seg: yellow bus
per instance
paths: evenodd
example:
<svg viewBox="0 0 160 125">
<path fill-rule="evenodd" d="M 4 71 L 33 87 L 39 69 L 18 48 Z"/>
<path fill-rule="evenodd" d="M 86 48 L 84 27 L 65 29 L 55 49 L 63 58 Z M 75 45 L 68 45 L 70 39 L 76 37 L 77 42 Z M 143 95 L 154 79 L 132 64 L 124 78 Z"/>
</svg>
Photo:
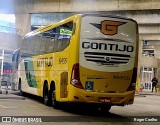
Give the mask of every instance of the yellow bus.
<svg viewBox="0 0 160 125">
<path fill-rule="evenodd" d="M 60 102 L 71 102 L 92 104 L 104 111 L 109 111 L 111 107 L 115 105 L 120 106 L 131 104 L 133 104 L 134 100 L 137 71 L 138 55 L 138 27 L 136 21 L 120 17 L 116 17 L 96 14 L 76 14 L 61 21 L 32 31 L 25 35 L 22 45 L 20 48 L 21 58 L 19 61 L 17 73 L 18 76 L 17 81 L 21 86 L 20 91 L 36 95 L 42 97 L 45 105 L 51 104 L 53 107 L 57 107 Z"/>
</svg>

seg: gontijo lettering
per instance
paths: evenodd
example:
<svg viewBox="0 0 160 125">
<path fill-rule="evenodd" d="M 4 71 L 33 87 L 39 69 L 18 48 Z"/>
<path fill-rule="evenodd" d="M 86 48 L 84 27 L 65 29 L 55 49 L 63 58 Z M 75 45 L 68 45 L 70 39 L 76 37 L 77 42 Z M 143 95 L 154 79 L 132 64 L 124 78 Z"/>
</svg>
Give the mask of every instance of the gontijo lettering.
<svg viewBox="0 0 160 125">
<path fill-rule="evenodd" d="M 129 52 L 133 52 L 134 51 L 134 47 L 131 45 L 124 45 L 120 47 L 119 44 L 110 44 L 112 43 L 108 44 L 104 43 L 88 42 L 83 42 L 82 44 L 82 48 L 87 49 L 92 49 L 96 50 L 94 49 L 99 50 L 107 50 L 114 51 L 112 50 L 117 51 L 119 51 L 126 52 L 124 51 Z"/>
<path fill-rule="evenodd" d="M 37 67 L 49 67 L 53 66 L 53 57 L 47 57 L 49 58 L 46 57 L 44 58 L 38 58 L 37 63 Z"/>
</svg>

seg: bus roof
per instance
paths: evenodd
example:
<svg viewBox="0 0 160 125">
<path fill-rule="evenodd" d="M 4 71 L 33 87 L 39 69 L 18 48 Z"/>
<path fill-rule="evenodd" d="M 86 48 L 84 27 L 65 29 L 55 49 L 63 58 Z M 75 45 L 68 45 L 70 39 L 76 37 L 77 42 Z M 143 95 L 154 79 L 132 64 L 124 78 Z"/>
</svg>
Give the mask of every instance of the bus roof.
<svg viewBox="0 0 160 125">
<path fill-rule="evenodd" d="M 106 17 L 117 18 L 126 20 L 130 20 L 136 23 L 138 23 L 134 20 L 129 18 L 118 16 L 113 15 L 109 15 L 101 13 L 102 14 L 98 13 L 87 13 L 83 14 L 76 14 L 67 18 L 64 19 L 55 23 L 53 23 L 49 25 L 39 28 L 28 33 L 23 37 L 25 38 L 36 35 L 36 34 L 44 32 L 51 29 L 55 27 L 63 24 L 67 22 L 71 21 L 75 18 L 79 16 L 83 16 L 81 17 L 87 16 L 91 16 Z"/>
<path fill-rule="evenodd" d="M 81 15 L 82 17 L 82 14 L 77 14 L 72 16 L 71 16 L 65 19 L 58 22 L 54 23 L 51 24 L 37 29 L 30 32 L 26 34 L 24 38 L 25 38 L 36 35 L 36 34 L 44 32 L 53 28 L 60 25 L 64 24 L 64 23 L 72 21 L 74 18 Z"/>
</svg>

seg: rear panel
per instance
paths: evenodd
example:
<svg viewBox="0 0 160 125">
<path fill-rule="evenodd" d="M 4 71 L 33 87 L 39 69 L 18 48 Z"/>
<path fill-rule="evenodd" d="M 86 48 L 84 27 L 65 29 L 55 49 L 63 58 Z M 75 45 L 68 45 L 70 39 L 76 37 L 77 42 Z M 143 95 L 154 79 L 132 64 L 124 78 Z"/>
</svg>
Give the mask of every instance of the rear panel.
<svg viewBox="0 0 160 125">
<path fill-rule="evenodd" d="M 129 86 L 131 82 L 133 70 L 135 62 L 136 51 L 137 29 L 137 25 L 134 21 L 125 19 L 108 17 L 85 16 L 82 19 L 81 31 L 80 40 L 80 58 L 79 56 L 80 64 L 80 79 L 83 86 L 87 91 L 107 92 L 110 93 L 122 93 L 126 91 Z"/>
</svg>

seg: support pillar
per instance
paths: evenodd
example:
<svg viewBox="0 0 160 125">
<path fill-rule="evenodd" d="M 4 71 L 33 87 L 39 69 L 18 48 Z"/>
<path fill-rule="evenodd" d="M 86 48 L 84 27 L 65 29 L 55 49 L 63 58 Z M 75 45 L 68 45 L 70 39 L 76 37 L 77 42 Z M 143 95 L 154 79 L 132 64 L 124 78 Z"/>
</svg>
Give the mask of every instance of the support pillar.
<svg viewBox="0 0 160 125">
<path fill-rule="evenodd" d="M 22 37 L 26 35 L 25 34 L 31 31 L 31 14 L 15 14 L 15 24 L 16 28 L 21 30 L 21 33 L 20 34 Z"/>
</svg>

